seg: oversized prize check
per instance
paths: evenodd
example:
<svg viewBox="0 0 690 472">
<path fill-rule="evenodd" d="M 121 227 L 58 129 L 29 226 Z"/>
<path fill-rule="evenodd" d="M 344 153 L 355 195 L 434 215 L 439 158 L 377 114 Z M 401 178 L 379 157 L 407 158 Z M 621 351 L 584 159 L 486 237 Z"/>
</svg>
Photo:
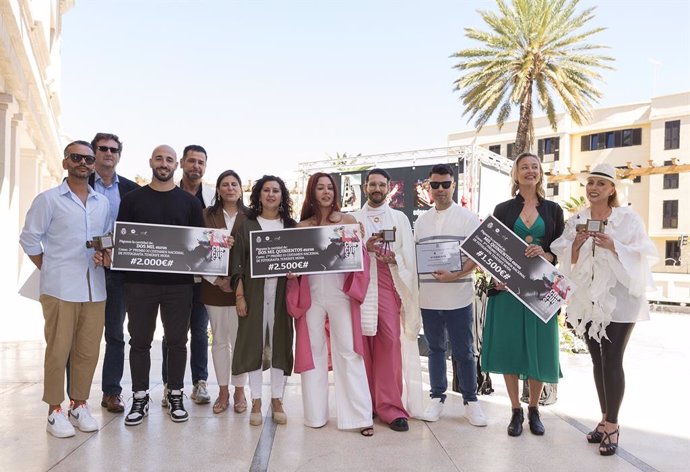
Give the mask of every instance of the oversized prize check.
<svg viewBox="0 0 690 472">
<path fill-rule="evenodd" d="M 524 254 L 527 244 L 494 216 L 489 216 L 481 224 L 460 246 L 465 253 L 495 279 L 506 284 L 508 290 L 540 319 L 546 324 L 563 304 L 574 285 L 550 263 L 542 257 L 527 258 Z"/>
<path fill-rule="evenodd" d="M 115 222 L 114 245 L 111 268 L 119 270 L 132 271 L 177 273 L 204 275 L 227 275 L 229 255 L 226 239 L 230 234 L 230 230 L 207 228 L 123 222 Z"/>
<path fill-rule="evenodd" d="M 347 224 L 264 231 L 251 231 L 250 236 L 250 269 L 252 278 L 283 276 L 290 272 L 296 274 L 306 274 L 330 272 L 350 272 L 363 270 L 363 245 L 358 224 Z"/>
</svg>

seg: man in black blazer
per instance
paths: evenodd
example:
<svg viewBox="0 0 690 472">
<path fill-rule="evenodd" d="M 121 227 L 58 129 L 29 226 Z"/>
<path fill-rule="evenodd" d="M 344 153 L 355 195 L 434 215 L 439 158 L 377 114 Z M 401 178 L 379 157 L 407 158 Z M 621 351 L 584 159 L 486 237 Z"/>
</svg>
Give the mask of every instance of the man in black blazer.
<svg viewBox="0 0 690 472">
<path fill-rule="evenodd" d="M 105 268 L 107 298 L 105 312 L 105 334 L 106 348 L 104 356 L 102 376 L 102 385 L 103 397 L 101 406 L 114 413 L 120 413 L 124 411 L 124 403 L 121 396 L 122 389 L 121 380 L 123 375 L 125 347 L 123 326 L 125 319 L 126 308 L 124 286 L 124 273 Z M 106 133 L 97 133 L 91 142 L 95 155 L 95 171 L 89 178 L 89 183 L 94 190 L 106 196 L 110 206 L 110 215 L 113 222 L 117 219 L 121 198 L 127 193 L 139 187 L 136 183 L 115 173 L 122 153 L 122 144 L 117 135 Z"/>
</svg>

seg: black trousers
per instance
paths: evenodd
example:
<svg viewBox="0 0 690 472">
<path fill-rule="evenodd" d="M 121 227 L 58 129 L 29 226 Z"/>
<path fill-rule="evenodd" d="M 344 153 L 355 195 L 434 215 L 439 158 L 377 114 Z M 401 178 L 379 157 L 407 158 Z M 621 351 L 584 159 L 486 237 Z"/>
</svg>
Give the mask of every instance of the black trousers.
<svg viewBox="0 0 690 472">
<path fill-rule="evenodd" d="M 593 364 L 593 373 L 601 410 L 607 422 L 618 423 L 618 415 L 625 391 L 625 376 L 623 368 L 623 361 L 624 353 L 635 323 L 621 323 L 611 322 L 606 328 L 607 339 L 603 338 L 598 342 L 585 333 L 585 338 Z"/>
<path fill-rule="evenodd" d="M 150 350 L 156 326 L 156 320 L 159 309 L 164 330 L 164 335 L 167 343 L 168 381 L 168 388 L 172 390 L 183 389 L 187 355 L 187 334 L 189 327 L 192 302 L 192 284 L 173 285 L 136 284 L 127 283 L 125 286 L 127 305 L 130 352 L 130 365 L 132 380 L 132 391 L 149 390 L 149 376 L 151 363 Z"/>
</svg>

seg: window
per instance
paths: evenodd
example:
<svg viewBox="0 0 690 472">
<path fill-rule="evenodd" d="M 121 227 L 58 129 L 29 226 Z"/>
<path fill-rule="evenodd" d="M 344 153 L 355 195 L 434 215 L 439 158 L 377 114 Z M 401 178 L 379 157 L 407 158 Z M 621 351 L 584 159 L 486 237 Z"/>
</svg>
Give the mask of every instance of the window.
<svg viewBox="0 0 690 472">
<path fill-rule="evenodd" d="M 673 121 L 665 122 L 665 133 L 664 148 L 665 150 L 674 149 L 680 149 L 680 120 Z"/>
<path fill-rule="evenodd" d="M 680 265 L 681 249 L 680 242 L 676 240 L 667 240 L 665 244 L 665 265 L 670 266 L 676 266 Z"/>
<path fill-rule="evenodd" d="M 510 159 L 514 159 L 515 156 L 513 154 L 514 143 L 511 143 L 507 144 L 507 153 L 506 157 L 507 157 Z"/>
<path fill-rule="evenodd" d="M 548 183 L 546 193 L 547 197 L 551 197 L 558 196 L 559 194 L 559 184 L 557 183 Z"/>
<path fill-rule="evenodd" d="M 553 137 L 549 138 L 539 139 L 537 143 L 538 155 L 545 162 L 553 162 L 559 160 L 559 137 Z"/>
<path fill-rule="evenodd" d="M 678 200 L 663 200 L 663 215 L 662 228 L 667 229 L 678 228 Z"/>
<path fill-rule="evenodd" d="M 501 146 L 500 144 L 498 145 L 490 145 L 488 149 L 489 149 L 489 151 L 494 153 L 500 155 L 501 151 Z"/>
<path fill-rule="evenodd" d="M 630 146 L 641 145 L 641 128 L 634 128 L 632 129 L 618 130 L 587 135 L 581 137 L 581 151 L 587 151 Z"/>
<path fill-rule="evenodd" d="M 670 174 L 664 174 L 663 179 L 663 189 L 675 189 L 679 188 L 679 173 L 672 173 Z M 672 161 L 665 161 L 664 164 L 666 167 L 672 165 Z"/>
</svg>

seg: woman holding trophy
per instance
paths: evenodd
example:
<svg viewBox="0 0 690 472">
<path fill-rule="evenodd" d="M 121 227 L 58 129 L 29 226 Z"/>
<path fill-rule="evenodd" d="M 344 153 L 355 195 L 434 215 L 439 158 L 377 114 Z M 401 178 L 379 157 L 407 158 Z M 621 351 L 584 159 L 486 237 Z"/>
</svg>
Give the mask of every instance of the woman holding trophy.
<svg viewBox="0 0 690 472">
<path fill-rule="evenodd" d="M 579 334 L 584 335 L 592 358 L 594 378 L 602 415 L 600 423 L 586 436 L 588 443 L 598 443 L 600 455 L 615 455 L 619 438 L 618 413 L 622 402 L 625 386 L 623 356 L 629 339 L 636 322 L 649 319 L 648 303 L 645 294 L 647 288 L 653 286 L 650 268 L 657 258 L 657 251 L 648 236 L 641 218 L 629 207 L 619 207 L 617 189 L 620 185 L 614 168 L 607 164 L 599 164 L 586 177 L 586 196 L 590 206 L 568 220 L 563 235 L 552 244 L 552 250 L 559 257 L 562 272 L 572 280 L 576 287 L 570 298 L 567 313 L 567 320 Z"/>
</svg>

